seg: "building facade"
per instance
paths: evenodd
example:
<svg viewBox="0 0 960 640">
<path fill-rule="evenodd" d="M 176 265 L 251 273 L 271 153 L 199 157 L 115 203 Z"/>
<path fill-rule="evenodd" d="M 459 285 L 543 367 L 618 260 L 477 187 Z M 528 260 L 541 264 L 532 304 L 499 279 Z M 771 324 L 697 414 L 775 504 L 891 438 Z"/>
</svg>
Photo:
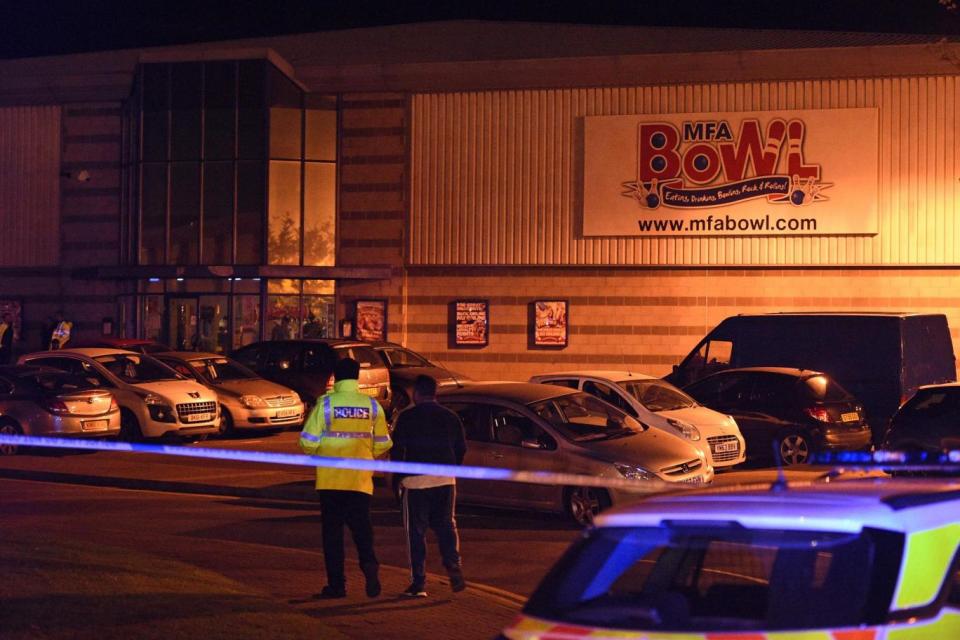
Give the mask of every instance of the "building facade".
<svg viewBox="0 0 960 640">
<path fill-rule="evenodd" d="M 78 340 L 108 334 L 159 339 L 178 347 L 224 351 L 269 337 L 355 333 L 397 341 L 476 378 L 518 379 L 559 367 L 623 368 L 664 375 L 722 318 L 739 313 L 801 310 L 945 312 L 956 340 L 960 323 L 960 46 L 936 37 L 504 24 L 459 21 L 0 63 L 0 211 L 8 229 L 8 250 L 0 255 L 0 303 L 20 311 L 20 351 L 39 347 L 47 318 L 61 308 L 75 323 Z"/>
</svg>

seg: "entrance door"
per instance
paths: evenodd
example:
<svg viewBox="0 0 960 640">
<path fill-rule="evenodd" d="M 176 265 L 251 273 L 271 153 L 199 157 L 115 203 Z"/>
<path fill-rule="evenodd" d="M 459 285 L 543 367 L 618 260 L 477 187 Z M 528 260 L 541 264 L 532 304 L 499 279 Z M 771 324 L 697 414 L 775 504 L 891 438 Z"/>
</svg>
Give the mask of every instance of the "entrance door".
<svg viewBox="0 0 960 640">
<path fill-rule="evenodd" d="M 197 299 L 192 297 L 188 298 L 180 297 L 170 297 L 168 301 L 168 328 L 169 344 L 174 350 L 181 351 L 194 350 L 197 343 L 198 320 L 197 313 Z"/>
<path fill-rule="evenodd" d="M 196 350 L 200 351 L 224 354 L 230 352 L 230 334 L 227 301 L 227 295 L 200 295 L 199 300 Z"/>
</svg>

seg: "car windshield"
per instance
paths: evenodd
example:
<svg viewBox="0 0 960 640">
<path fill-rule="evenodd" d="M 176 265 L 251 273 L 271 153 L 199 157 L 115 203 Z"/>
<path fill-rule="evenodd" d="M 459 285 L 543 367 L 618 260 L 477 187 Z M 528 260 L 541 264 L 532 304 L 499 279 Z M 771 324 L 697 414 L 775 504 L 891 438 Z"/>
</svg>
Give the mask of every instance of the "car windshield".
<svg viewBox="0 0 960 640">
<path fill-rule="evenodd" d="M 609 439 L 634 435 L 642 431 L 644 427 L 634 419 L 616 408 L 586 393 L 579 392 L 529 404 L 530 409 L 554 426 L 563 437 L 571 441 L 578 442 Z"/>
<path fill-rule="evenodd" d="M 409 350 L 396 348 L 381 349 L 381 352 L 390 368 L 421 367 L 427 367 L 432 366 L 427 360 Z"/>
<path fill-rule="evenodd" d="M 663 526 L 598 528 L 574 545 L 542 582 L 525 609 L 525 613 L 559 623 L 636 630 L 679 631 L 775 630 L 853 627 L 882 619 L 892 595 L 899 563 L 883 559 L 901 556 L 903 537 L 899 534 L 875 530 L 853 533 L 769 530 L 748 530 L 735 523 L 687 525 L 665 522 Z"/>
<path fill-rule="evenodd" d="M 222 381 L 234 380 L 255 379 L 260 378 L 257 374 L 237 362 L 224 358 L 207 358 L 209 359 L 193 360 L 189 361 L 190 366 L 204 377 L 214 383 Z"/>
<path fill-rule="evenodd" d="M 804 382 L 807 392 L 814 400 L 831 402 L 832 401 L 848 401 L 852 399 L 849 393 L 841 386 L 826 376 L 822 375 L 818 375 L 807 378 Z"/>
<path fill-rule="evenodd" d="M 144 355 L 126 354 L 112 354 L 95 357 L 94 360 L 103 366 L 111 373 L 122 381 L 131 384 L 156 381 L 182 379 L 182 376 L 153 358 Z"/>
<path fill-rule="evenodd" d="M 618 384 L 625 389 L 647 409 L 654 412 L 676 410 L 698 406 L 695 400 L 669 383 L 659 380 L 653 379 L 651 380 L 634 380 L 622 381 Z"/>
</svg>

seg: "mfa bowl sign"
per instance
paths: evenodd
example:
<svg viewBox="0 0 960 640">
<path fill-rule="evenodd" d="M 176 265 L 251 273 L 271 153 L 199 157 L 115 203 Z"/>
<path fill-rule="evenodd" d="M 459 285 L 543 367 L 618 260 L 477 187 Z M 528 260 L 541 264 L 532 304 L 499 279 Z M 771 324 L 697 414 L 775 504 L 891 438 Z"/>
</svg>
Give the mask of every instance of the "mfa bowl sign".
<svg viewBox="0 0 960 640">
<path fill-rule="evenodd" d="M 584 117 L 584 150 L 583 219 L 585 236 L 869 235 L 877 233 L 878 115 L 876 108 L 597 117 Z"/>
</svg>

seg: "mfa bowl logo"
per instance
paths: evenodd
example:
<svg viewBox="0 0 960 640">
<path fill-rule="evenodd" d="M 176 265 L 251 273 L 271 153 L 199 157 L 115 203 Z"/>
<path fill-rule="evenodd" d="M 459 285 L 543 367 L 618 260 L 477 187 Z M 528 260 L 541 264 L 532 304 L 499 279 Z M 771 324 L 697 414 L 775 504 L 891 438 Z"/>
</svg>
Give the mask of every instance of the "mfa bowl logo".
<svg viewBox="0 0 960 640">
<path fill-rule="evenodd" d="M 736 135 L 726 120 L 686 121 L 679 129 L 675 124 L 666 122 L 642 123 L 638 125 L 637 180 L 622 183 L 624 196 L 635 199 L 642 208 L 653 210 L 663 207 L 684 209 L 723 206 L 761 197 L 772 203 L 805 206 L 828 199 L 822 192 L 833 185 L 821 182 L 821 165 L 806 163 L 803 146 L 807 126 L 803 120 L 776 118 L 767 123 L 764 132 L 758 119 L 743 120 Z"/>
</svg>

